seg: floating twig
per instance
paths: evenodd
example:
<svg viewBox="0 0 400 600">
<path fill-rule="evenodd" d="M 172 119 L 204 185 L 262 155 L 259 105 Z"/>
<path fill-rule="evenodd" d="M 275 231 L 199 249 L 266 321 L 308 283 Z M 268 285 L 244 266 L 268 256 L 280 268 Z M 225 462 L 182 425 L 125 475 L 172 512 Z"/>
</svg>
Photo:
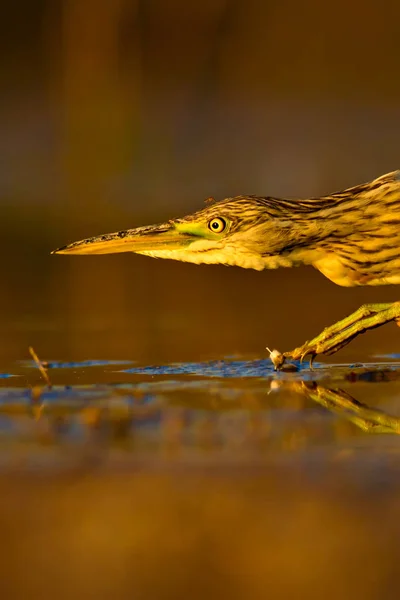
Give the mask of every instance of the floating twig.
<svg viewBox="0 0 400 600">
<path fill-rule="evenodd" d="M 43 364 L 40 360 L 35 351 L 33 347 L 29 347 L 29 351 L 32 357 L 42 376 L 48 386 L 51 387 L 52 385 L 50 380 L 46 369 Z"/>
</svg>

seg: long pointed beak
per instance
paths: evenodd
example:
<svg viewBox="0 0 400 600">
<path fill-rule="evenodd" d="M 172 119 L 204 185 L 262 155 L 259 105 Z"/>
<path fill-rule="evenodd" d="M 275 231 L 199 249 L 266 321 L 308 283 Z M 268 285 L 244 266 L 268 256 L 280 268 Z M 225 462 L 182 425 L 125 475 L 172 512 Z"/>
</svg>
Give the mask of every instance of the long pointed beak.
<svg viewBox="0 0 400 600">
<path fill-rule="evenodd" d="M 181 249 L 187 247 L 195 238 L 194 236 L 186 233 L 180 233 L 173 222 L 169 222 L 161 224 L 148 226 L 106 234 L 78 241 L 59 248 L 53 251 L 52 254 L 73 254 L 77 255 L 92 254 L 104 254 L 126 252 L 133 252 L 138 253 L 165 250 L 172 250 Z"/>
</svg>

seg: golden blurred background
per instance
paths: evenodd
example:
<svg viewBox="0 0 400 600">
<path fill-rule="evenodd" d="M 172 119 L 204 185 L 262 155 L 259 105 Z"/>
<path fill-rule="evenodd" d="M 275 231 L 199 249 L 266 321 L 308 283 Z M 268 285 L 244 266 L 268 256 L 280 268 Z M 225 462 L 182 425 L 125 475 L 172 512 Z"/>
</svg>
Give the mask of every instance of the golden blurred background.
<svg viewBox="0 0 400 600">
<path fill-rule="evenodd" d="M 196 210 L 210 194 L 218 199 L 239 194 L 290 196 L 319 195 L 362 182 L 399 167 L 398 148 L 400 133 L 400 79 L 397 75 L 400 28 L 396 3 L 355 2 L 206 0 L 189 3 L 185 0 L 21 0 L 2 2 L 0 24 L 1 93 L 0 98 L 1 155 L 0 166 L 2 289 L 0 300 L 1 361 L 25 357 L 27 345 L 33 344 L 42 356 L 54 358 L 128 358 L 141 361 L 204 358 L 238 353 L 264 356 L 265 344 L 287 351 L 366 301 L 393 301 L 398 295 L 397 288 L 342 290 L 309 268 L 260 273 L 215 266 L 193 266 L 129 255 L 105 257 L 50 257 L 51 249 L 82 237 L 158 221 Z M 391 352 L 398 346 L 398 330 L 391 326 L 368 335 L 368 349 Z M 366 358 L 364 339 L 342 352 L 342 359 Z"/>
</svg>

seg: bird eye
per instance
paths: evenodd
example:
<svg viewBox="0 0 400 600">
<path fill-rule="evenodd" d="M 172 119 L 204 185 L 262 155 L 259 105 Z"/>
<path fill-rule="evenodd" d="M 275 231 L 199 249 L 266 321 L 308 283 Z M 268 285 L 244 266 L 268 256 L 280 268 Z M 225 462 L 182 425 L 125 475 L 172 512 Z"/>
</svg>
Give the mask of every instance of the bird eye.
<svg viewBox="0 0 400 600">
<path fill-rule="evenodd" d="M 216 233 L 220 233 L 225 230 L 226 224 L 226 223 L 224 219 L 218 217 L 211 220 L 208 224 L 209 229 L 214 232 Z"/>
</svg>

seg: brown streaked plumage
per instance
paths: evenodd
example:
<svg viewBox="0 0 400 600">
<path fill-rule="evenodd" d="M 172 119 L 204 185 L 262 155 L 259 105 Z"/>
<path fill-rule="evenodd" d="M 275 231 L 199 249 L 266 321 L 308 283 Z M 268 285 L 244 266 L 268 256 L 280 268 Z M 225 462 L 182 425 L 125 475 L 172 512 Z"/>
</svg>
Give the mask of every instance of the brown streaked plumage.
<svg viewBox="0 0 400 600">
<path fill-rule="evenodd" d="M 312 265 L 332 281 L 341 286 L 400 284 L 400 171 L 394 171 L 367 183 L 322 197 L 296 200 L 253 196 L 240 196 L 210 203 L 194 214 L 158 225 L 136 228 L 90 238 L 61 247 L 53 253 L 70 254 L 99 254 L 119 252 L 134 252 L 160 258 L 169 258 L 193 263 L 222 264 L 262 270 L 270 268 Z M 329 328 L 320 336 L 292 352 L 285 353 L 282 357 L 300 358 L 307 354 L 332 353 L 363 330 L 400 317 L 391 305 L 380 305 L 368 309 L 361 317 L 359 311 L 338 325 Z M 382 306 L 391 313 L 383 315 Z M 379 313 L 379 318 L 367 321 Z M 279 360 L 275 360 L 276 366 L 280 366 Z M 340 343 L 336 338 L 340 333 Z"/>
</svg>

